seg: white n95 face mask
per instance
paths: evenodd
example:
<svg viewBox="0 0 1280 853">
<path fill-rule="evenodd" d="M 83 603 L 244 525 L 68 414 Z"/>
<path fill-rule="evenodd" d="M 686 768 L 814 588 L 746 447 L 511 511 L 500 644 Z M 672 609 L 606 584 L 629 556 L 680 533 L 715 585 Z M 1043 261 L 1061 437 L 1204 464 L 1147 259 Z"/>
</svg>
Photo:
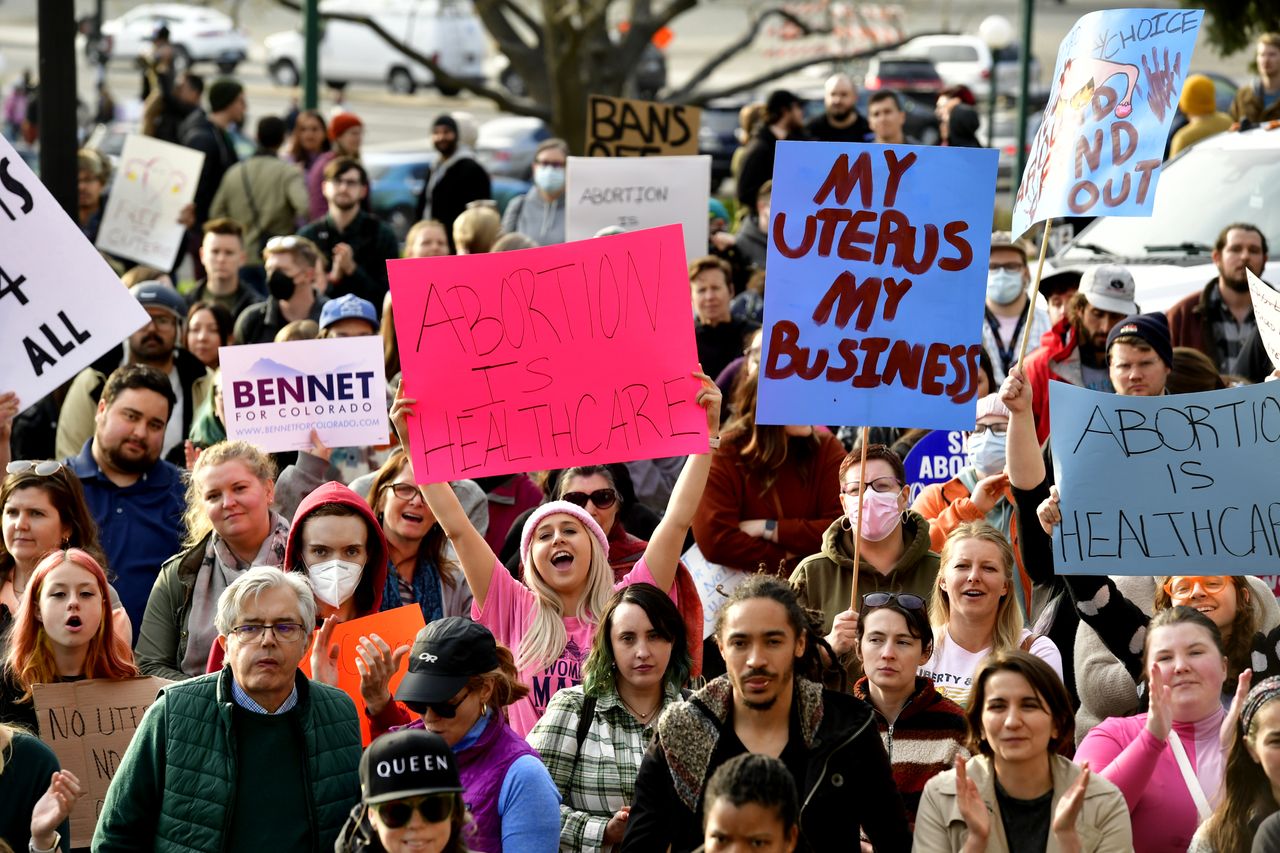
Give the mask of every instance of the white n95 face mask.
<svg viewBox="0 0 1280 853">
<path fill-rule="evenodd" d="M 363 566 L 357 563 L 334 559 L 316 564 L 308 568 L 308 574 L 315 595 L 318 600 L 332 607 L 338 607 L 352 596 L 362 576 Z"/>
</svg>

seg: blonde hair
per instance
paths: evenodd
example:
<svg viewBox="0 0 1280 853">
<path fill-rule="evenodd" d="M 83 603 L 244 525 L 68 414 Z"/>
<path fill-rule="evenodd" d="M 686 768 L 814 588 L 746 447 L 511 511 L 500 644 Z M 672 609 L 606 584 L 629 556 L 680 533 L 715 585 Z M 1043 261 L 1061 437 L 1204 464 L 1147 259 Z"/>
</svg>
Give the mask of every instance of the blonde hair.
<svg viewBox="0 0 1280 853">
<path fill-rule="evenodd" d="M 183 519 L 187 533 L 182 548 L 186 549 L 194 546 L 203 540 L 213 529 L 212 524 L 200 498 L 199 480 L 202 473 L 209 468 L 230 461 L 240 461 L 264 486 L 275 481 L 277 467 L 271 457 L 249 442 L 237 440 L 219 442 L 202 451 L 191 469 L 186 492 L 186 508 Z"/>
<path fill-rule="evenodd" d="M 274 339 L 275 343 L 317 339 L 320 332 L 317 321 L 309 319 L 301 319 L 289 322 L 278 331 Z"/>
<path fill-rule="evenodd" d="M 454 244 L 458 247 L 459 253 L 475 254 L 488 253 L 501 235 L 501 217 L 493 207 L 478 205 L 466 208 L 455 220 L 452 227 Z"/>
<path fill-rule="evenodd" d="M 937 580 L 930 600 L 929 615 L 935 634 L 935 648 L 939 648 L 946 639 L 946 627 L 950 620 L 951 608 L 948 594 L 940 585 L 952 560 L 954 548 L 961 542 L 974 539 L 990 543 L 997 547 L 1008 590 L 1001 598 L 996 613 L 994 633 L 991 649 L 991 654 L 1019 647 L 1024 624 L 1022 611 L 1016 600 L 1014 572 L 1014 554 L 1006 537 L 998 530 L 984 521 L 962 523 L 950 532 L 941 550 Z"/>
<path fill-rule="evenodd" d="M 591 547 L 591 556 L 584 595 L 579 599 L 577 610 L 572 614 L 563 613 L 563 603 L 558 593 L 550 587 L 533 564 L 532 553 L 522 569 L 524 583 L 534 592 L 537 604 L 533 621 L 520 643 L 516 663 L 519 670 L 544 668 L 558 659 L 563 653 L 569 639 L 562 620 L 569 614 L 584 623 L 595 625 L 604 611 L 613 592 L 614 575 L 606 553 L 601 548 L 594 535 L 584 530 Z"/>
</svg>

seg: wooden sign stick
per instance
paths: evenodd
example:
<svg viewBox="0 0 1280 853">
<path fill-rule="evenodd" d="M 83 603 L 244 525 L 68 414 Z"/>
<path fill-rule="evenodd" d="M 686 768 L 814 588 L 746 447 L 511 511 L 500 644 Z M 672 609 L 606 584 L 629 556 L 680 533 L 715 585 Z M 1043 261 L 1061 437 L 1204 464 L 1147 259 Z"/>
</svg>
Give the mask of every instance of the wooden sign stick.
<svg viewBox="0 0 1280 853">
<path fill-rule="evenodd" d="M 869 437 L 869 428 L 863 425 L 860 429 L 860 436 L 861 454 L 859 468 L 859 496 L 858 521 L 855 530 L 853 559 L 854 569 L 851 596 L 851 609 L 858 609 L 858 585 L 861 538 L 861 525 L 864 508 L 864 498 L 866 487 L 865 477 L 867 457 L 867 448 Z"/>
<path fill-rule="evenodd" d="M 1021 369 L 1026 355 L 1032 331 L 1034 315 L 1046 254 L 1052 222 L 1052 219 L 1047 219 L 1044 224 L 1044 230 L 1036 274 L 1029 297 L 1028 311 L 1017 366 Z"/>
</svg>

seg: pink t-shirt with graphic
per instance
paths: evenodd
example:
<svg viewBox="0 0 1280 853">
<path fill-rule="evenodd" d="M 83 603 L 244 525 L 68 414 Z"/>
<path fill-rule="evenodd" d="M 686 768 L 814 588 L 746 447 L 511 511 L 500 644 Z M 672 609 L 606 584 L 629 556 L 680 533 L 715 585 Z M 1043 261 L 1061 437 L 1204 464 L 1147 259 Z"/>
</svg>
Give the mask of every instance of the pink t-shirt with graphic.
<svg viewBox="0 0 1280 853">
<path fill-rule="evenodd" d="M 582 680 L 582 666 L 589 653 L 597 625 L 566 616 L 563 621 L 568 637 L 565 650 L 557 660 L 545 668 L 524 670 L 519 673 L 521 681 L 532 689 L 529 695 L 508 707 L 511 727 L 524 738 L 544 713 L 551 697 L 560 689 L 580 684 Z M 472 604 L 472 618 L 490 630 L 499 643 L 509 648 L 517 657 L 521 641 L 533 623 L 537 605 L 535 593 L 512 577 L 503 565 L 496 561 L 483 611 L 477 598 Z M 617 590 L 634 583 L 656 584 L 643 555 L 631 571 L 612 587 Z M 673 583 L 669 595 L 679 605 L 677 594 Z"/>
</svg>

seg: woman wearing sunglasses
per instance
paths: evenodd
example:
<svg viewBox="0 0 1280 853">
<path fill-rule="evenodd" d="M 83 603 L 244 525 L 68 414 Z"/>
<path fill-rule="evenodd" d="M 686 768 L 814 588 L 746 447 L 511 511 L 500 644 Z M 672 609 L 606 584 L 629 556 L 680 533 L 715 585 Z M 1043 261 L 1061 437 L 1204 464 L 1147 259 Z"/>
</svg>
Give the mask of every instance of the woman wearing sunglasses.
<svg viewBox="0 0 1280 853">
<path fill-rule="evenodd" d="M 334 849 L 341 853 L 466 853 L 463 835 L 466 818 L 466 808 L 455 756 L 440 736 L 422 730 L 403 730 L 378 738 L 364 751 L 359 768 L 362 797 L 339 835 Z"/>
<path fill-rule="evenodd" d="M 664 706 L 679 699 L 690 672 L 689 645 L 679 611 L 668 597 L 650 584 L 635 583 L 616 592 L 604 611 L 584 668 L 584 684 L 559 690 L 527 740 L 538 751 L 561 792 L 560 850 L 570 851 L 606 849 L 623 841 L 640 764 Z"/>
<path fill-rule="evenodd" d="M 823 611 L 825 639 L 839 657 L 853 684 L 863 673 L 856 657 L 858 609 L 849 607 L 855 582 L 861 592 L 899 591 L 909 593 L 928 602 L 938 574 L 938 555 L 931 550 L 930 523 L 918 513 L 908 509 L 908 491 L 902 459 L 882 443 L 867 446 L 865 483 L 859 481 L 861 449 L 847 454 L 838 466 L 839 498 L 844 513 L 825 530 L 820 551 L 805 558 L 789 579 L 803 608 Z M 859 566 L 854 567 L 855 532 L 861 515 L 862 532 Z"/>
<path fill-rule="evenodd" d="M 61 548 L 79 548 L 91 554 L 103 567 L 107 564 L 99 543 L 97 526 L 87 506 L 79 479 L 60 462 L 19 460 L 8 463 L 6 476 L 0 486 L 0 649 L 0 659 L 6 648 L 6 638 L 22 597 L 37 564 L 44 555 Z M 113 587 L 108 587 L 115 630 L 122 637 L 132 640 L 132 625 Z"/>
<path fill-rule="evenodd" d="M 1025 628 L 1022 609 L 1017 604 L 1014 593 L 1014 560 L 1011 547 L 1003 534 L 985 522 L 966 522 L 953 529 L 942 549 L 936 587 L 931 600 L 929 614 L 934 631 L 935 649 L 919 673 L 933 680 L 939 692 L 959 705 L 967 708 L 974 675 L 985 658 L 994 653 L 1014 649 L 1021 649 L 1045 660 L 1061 680 L 1061 654 L 1052 641 Z"/>
<path fill-rule="evenodd" d="M 675 486 L 668 509 L 640 559 L 621 582 L 615 582 L 607 561 L 608 543 L 605 533 L 587 511 L 567 501 L 554 501 L 537 508 L 524 525 L 521 546 L 524 586 L 504 569 L 493 550 L 469 520 L 447 482 L 422 485 L 429 506 L 456 549 L 474 597 L 471 615 L 492 630 L 499 642 L 515 650 L 521 680 L 532 692 L 513 706 L 511 716 L 514 729 L 524 737 L 532 729 L 556 690 L 581 683 L 581 665 L 592 640 L 598 620 L 615 588 L 635 582 L 648 582 L 672 594 L 684 539 L 703 492 L 711 462 L 709 453 L 690 455 Z M 710 437 L 718 443 L 720 391 L 705 373 L 693 372 L 700 385 L 691 402 L 704 409 Z M 407 421 L 418 401 L 399 397 L 389 413 L 399 435 L 409 435 Z"/>
<path fill-rule="evenodd" d="M 408 669 L 392 701 L 387 683 L 395 668 L 391 651 L 381 650 L 382 660 L 363 668 L 361 690 L 366 699 L 376 744 L 385 730 L 424 729 L 442 737 L 456 755 L 471 821 L 465 839 L 468 849 L 488 853 L 517 853 L 556 850 L 560 836 L 559 793 L 536 751 L 507 723 L 507 708 L 527 695 L 529 688 L 519 681 L 511 651 L 497 644 L 493 634 L 482 625 L 462 617 L 445 617 L 420 630 L 410 652 Z"/>
<path fill-rule="evenodd" d="M 870 703 L 893 768 L 894 780 L 913 825 L 925 782 L 952 767 L 957 756 L 967 760 L 965 710 L 938 693 L 931 680 L 915 673 L 932 656 L 933 636 L 924 599 L 909 593 L 875 592 L 864 596 L 857 624 L 857 656 L 865 675 L 854 684 L 854 695 Z"/>
</svg>

